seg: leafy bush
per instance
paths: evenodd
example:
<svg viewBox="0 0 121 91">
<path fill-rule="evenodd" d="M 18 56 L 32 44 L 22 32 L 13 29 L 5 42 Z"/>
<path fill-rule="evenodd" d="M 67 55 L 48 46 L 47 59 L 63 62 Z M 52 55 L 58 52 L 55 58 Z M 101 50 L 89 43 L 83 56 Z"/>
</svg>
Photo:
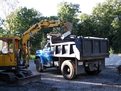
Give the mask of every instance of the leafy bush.
<svg viewBox="0 0 121 91">
<path fill-rule="evenodd" d="M 109 52 L 110 54 L 114 54 L 114 51 L 111 46 Z"/>
<path fill-rule="evenodd" d="M 30 55 L 30 60 L 34 60 L 35 59 L 35 55 Z"/>
</svg>

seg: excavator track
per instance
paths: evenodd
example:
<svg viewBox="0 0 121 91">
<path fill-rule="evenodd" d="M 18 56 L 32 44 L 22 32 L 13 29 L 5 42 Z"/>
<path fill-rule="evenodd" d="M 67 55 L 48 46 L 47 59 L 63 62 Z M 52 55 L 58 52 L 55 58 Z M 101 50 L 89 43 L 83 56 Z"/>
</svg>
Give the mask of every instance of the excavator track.
<svg viewBox="0 0 121 91">
<path fill-rule="evenodd" d="M 0 74 L 0 80 L 8 82 L 13 82 L 17 79 L 16 78 L 15 74 L 11 72 L 7 72 L 1 71 Z"/>
<path fill-rule="evenodd" d="M 1 71 L 0 74 L 0 80 L 7 82 L 12 82 L 19 86 L 32 82 L 41 81 L 41 75 L 39 74 L 35 75 L 34 76 L 30 70 L 20 70 L 19 73 L 16 74 L 12 72 L 5 72 Z"/>
</svg>

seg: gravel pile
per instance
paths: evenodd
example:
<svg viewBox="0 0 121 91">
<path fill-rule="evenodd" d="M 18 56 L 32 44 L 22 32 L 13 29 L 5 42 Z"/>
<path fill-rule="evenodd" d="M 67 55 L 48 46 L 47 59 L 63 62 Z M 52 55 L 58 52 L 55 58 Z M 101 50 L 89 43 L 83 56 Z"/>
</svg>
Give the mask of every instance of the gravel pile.
<svg viewBox="0 0 121 91">
<path fill-rule="evenodd" d="M 116 54 L 110 54 L 109 58 L 106 58 L 105 60 L 105 64 L 108 65 L 121 65 L 121 56 L 120 56 Z"/>
</svg>

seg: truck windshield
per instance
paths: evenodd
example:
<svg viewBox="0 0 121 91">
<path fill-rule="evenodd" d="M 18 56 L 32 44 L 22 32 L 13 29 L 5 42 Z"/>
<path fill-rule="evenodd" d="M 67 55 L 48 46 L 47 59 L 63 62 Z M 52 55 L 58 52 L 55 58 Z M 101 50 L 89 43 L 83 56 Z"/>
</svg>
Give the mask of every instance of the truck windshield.
<svg viewBox="0 0 121 91">
<path fill-rule="evenodd" d="M 12 40 L 0 40 L 0 53 L 12 53 L 13 51 L 13 45 Z"/>
</svg>

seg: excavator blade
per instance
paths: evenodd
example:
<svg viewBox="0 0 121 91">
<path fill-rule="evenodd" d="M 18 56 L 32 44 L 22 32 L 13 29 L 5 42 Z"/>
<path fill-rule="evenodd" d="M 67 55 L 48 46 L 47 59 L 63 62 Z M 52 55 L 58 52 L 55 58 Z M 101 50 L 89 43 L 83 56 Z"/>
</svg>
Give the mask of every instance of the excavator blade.
<svg viewBox="0 0 121 91">
<path fill-rule="evenodd" d="M 32 75 L 27 77 L 21 78 L 17 78 L 17 85 L 21 86 L 22 85 L 33 82 L 40 81 L 41 79 L 41 75 L 39 74 L 35 75 Z"/>
</svg>

